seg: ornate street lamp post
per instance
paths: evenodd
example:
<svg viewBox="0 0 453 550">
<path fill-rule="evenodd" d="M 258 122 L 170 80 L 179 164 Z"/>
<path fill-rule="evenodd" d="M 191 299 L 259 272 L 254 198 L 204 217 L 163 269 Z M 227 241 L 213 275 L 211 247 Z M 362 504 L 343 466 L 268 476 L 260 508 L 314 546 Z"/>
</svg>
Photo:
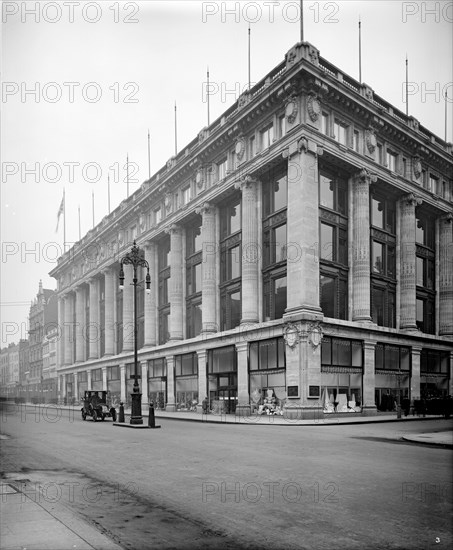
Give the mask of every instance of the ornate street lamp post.
<svg viewBox="0 0 453 550">
<path fill-rule="evenodd" d="M 149 264 L 142 256 L 139 248 L 134 239 L 134 242 L 130 252 L 125 255 L 121 260 L 121 266 L 119 275 L 120 291 L 124 289 L 124 274 L 123 265 L 133 265 L 134 303 L 134 380 L 133 393 L 131 394 L 132 402 L 130 424 L 143 424 L 141 404 L 141 395 L 138 380 L 138 369 L 137 346 L 138 329 L 137 320 L 137 267 L 144 267 L 147 269 L 146 282 L 146 292 L 149 293 L 151 280 L 149 272 Z"/>
</svg>

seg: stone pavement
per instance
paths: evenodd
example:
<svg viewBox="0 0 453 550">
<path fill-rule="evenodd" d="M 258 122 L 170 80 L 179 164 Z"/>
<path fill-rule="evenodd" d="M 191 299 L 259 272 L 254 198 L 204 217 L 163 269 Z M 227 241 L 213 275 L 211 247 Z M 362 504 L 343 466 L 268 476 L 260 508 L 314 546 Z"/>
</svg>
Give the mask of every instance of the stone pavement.
<svg viewBox="0 0 453 550">
<path fill-rule="evenodd" d="M 27 491 L 26 484 L 1 481 L 0 486 L 1 497 L 0 512 L 0 550 L 121 550 L 121 547 L 84 521 L 79 519 L 59 502 L 58 506 L 41 497 L 34 487 Z"/>
</svg>

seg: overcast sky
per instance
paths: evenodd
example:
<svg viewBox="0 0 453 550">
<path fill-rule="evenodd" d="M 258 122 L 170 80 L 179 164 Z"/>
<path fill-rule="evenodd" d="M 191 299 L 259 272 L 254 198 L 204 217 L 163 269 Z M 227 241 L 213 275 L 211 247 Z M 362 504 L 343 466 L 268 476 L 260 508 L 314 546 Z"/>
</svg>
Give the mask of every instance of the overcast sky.
<svg viewBox="0 0 453 550">
<path fill-rule="evenodd" d="M 130 163 L 130 194 L 148 177 L 148 128 L 151 136 L 151 173 L 159 170 L 174 153 L 174 101 L 178 108 L 178 150 L 191 141 L 208 122 L 203 85 L 209 65 L 212 90 L 210 105 L 211 122 L 232 104 L 248 84 L 247 29 L 251 23 L 251 81 L 256 83 L 281 61 L 300 36 L 299 1 L 264 2 L 208 2 L 194 1 L 82 2 L 3 2 L 2 47 L 2 131 L 1 238 L 2 242 L 1 287 L 2 346 L 27 335 L 26 324 L 31 300 L 36 296 L 40 278 L 45 288 L 56 289 L 56 281 L 47 274 L 55 266 L 57 253 L 63 247 L 63 222 L 56 234 L 57 214 L 65 188 L 66 198 L 66 242 L 76 242 L 79 237 L 78 209 L 80 205 L 82 237 L 92 226 L 92 195 L 94 191 L 96 225 L 108 212 L 107 177 L 110 173 L 111 211 L 126 197 L 126 154 Z M 379 95 L 404 112 L 405 55 L 409 58 L 409 113 L 441 138 L 445 138 L 444 93 L 448 92 L 448 141 L 452 142 L 452 100 L 453 2 L 350 1 L 320 2 L 304 0 L 304 39 L 318 48 L 322 56 L 348 74 L 358 79 L 358 18 L 362 20 L 362 79 Z M 27 13 L 38 5 L 38 13 Z"/>
</svg>

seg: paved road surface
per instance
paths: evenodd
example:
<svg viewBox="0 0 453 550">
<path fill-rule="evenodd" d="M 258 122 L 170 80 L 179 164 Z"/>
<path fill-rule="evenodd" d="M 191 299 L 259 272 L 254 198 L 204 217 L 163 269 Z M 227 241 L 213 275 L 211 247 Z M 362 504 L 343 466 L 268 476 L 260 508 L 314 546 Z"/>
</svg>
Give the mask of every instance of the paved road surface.
<svg viewBox="0 0 453 550">
<path fill-rule="evenodd" d="M 123 547 L 134 549 L 205 548 L 370 549 L 392 548 L 409 549 L 450 548 L 452 543 L 452 450 L 418 445 L 402 441 L 404 434 L 452 429 L 451 421 L 441 420 L 371 425 L 325 426 L 281 426 L 219 425 L 160 420 L 161 430 L 135 430 L 114 427 L 108 420 L 103 423 L 85 422 L 70 412 L 47 410 L 36 412 L 31 407 L 3 416 L 2 432 L 11 438 L 2 441 L 2 470 L 4 478 L 17 480 L 32 498 L 42 498 L 58 507 L 65 507 L 80 515 Z M 33 492 L 40 485 L 41 493 Z"/>
</svg>

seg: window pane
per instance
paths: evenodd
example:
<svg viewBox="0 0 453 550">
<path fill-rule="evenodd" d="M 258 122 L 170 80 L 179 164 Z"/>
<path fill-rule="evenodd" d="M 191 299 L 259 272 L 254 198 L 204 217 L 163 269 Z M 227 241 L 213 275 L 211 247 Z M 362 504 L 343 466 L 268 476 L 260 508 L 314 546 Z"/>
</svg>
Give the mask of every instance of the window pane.
<svg viewBox="0 0 453 550">
<path fill-rule="evenodd" d="M 387 250 L 387 276 L 395 278 L 396 274 L 396 262 L 395 247 L 387 245 Z"/>
<path fill-rule="evenodd" d="M 328 177 L 321 174 L 320 177 L 320 202 L 321 206 L 323 206 L 327 208 L 334 209 L 334 183 L 332 179 Z"/>
<path fill-rule="evenodd" d="M 241 207 L 239 203 L 238 205 L 230 207 L 229 210 L 229 226 L 230 224 L 229 234 L 233 234 L 241 229 Z"/>
<path fill-rule="evenodd" d="M 274 231 L 275 245 L 275 262 L 285 261 L 286 259 L 287 230 L 286 224 L 276 228 Z"/>
<path fill-rule="evenodd" d="M 348 251 L 347 232 L 340 229 L 339 231 L 338 254 L 337 261 L 341 264 L 348 265 Z"/>
<path fill-rule="evenodd" d="M 424 304 L 423 300 L 417 298 L 416 303 L 416 323 L 418 328 L 423 331 L 424 327 L 424 322 L 423 324 L 424 318 Z"/>
<path fill-rule="evenodd" d="M 201 264 L 196 264 L 194 267 L 194 287 L 193 292 L 198 292 L 202 290 L 201 273 Z"/>
<path fill-rule="evenodd" d="M 351 342 L 352 352 L 352 366 L 358 366 L 356 367 L 362 366 L 362 346 L 361 342 L 357 342 L 353 341 Z"/>
<path fill-rule="evenodd" d="M 230 312 L 231 322 L 229 328 L 231 329 L 236 327 L 240 325 L 241 317 L 241 291 L 230 294 Z"/>
<path fill-rule="evenodd" d="M 424 286 L 424 269 L 425 261 L 423 258 L 417 257 L 416 260 L 416 284 L 420 286 Z"/>
<path fill-rule="evenodd" d="M 286 175 L 278 179 L 274 184 L 274 212 L 287 207 L 287 177 Z"/>
<path fill-rule="evenodd" d="M 321 363 L 324 365 L 331 365 L 332 361 L 331 345 L 332 343 L 331 338 L 328 337 L 324 337 L 322 341 L 321 352 Z"/>
<path fill-rule="evenodd" d="M 433 260 L 428 259 L 427 261 L 426 282 L 426 287 L 429 289 L 434 289 L 435 283 L 435 277 L 434 264 Z"/>
<path fill-rule="evenodd" d="M 380 326 L 384 326 L 384 300 L 385 298 L 384 291 L 373 287 L 372 294 L 372 316 L 373 320 L 376 324 Z"/>
<path fill-rule="evenodd" d="M 229 264 L 229 279 L 233 279 L 237 278 L 241 276 L 240 251 L 240 247 L 238 246 L 231 249 L 227 253 Z"/>
<path fill-rule="evenodd" d="M 374 273 L 384 273 L 383 256 L 383 252 L 384 248 L 383 244 L 373 241 L 373 253 L 372 268 Z"/>
<path fill-rule="evenodd" d="M 321 274 L 320 280 L 321 300 L 321 308 L 325 316 L 330 317 L 335 317 L 335 279 Z"/>
<path fill-rule="evenodd" d="M 281 277 L 283 278 L 276 279 L 274 285 L 275 290 L 274 299 L 274 305 L 275 303 L 274 312 L 274 319 L 281 318 L 285 312 L 287 304 L 287 277 Z"/>
<path fill-rule="evenodd" d="M 372 219 L 372 225 L 376 227 L 384 229 L 384 218 L 383 220 L 384 212 L 384 206 L 383 202 L 373 197 L 372 202 L 372 213 L 371 211 Z"/>
<path fill-rule="evenodd" d="M 347 281 L 339 279 L 339 291 L 338 289 L 339 294 L 338 299 L 339 297 L 339 305 L 338 318 L 346 320 L 348 315 L 348 285 Z"/>
<path fill-rule="evenodd" d="M 258 357 L 258 342 L 254 342 L 250 344 L 249 354 L 249 358 L 250 370 L 258 370 L 259 366 Z"/>
<path fill-rule="evenodd" d="M 334 259 L 334 228 L 321 222 L 321 236 L 320 234 L 321 246 L 320 255 L 322 259 L 333 261 Z"/>
<path fill-rule="evenodd" d="M 384 367 L 384 346 L 381 344 L 377 344 L 375 350 L 375 369 L 383 369 Z"/>
</svg>

